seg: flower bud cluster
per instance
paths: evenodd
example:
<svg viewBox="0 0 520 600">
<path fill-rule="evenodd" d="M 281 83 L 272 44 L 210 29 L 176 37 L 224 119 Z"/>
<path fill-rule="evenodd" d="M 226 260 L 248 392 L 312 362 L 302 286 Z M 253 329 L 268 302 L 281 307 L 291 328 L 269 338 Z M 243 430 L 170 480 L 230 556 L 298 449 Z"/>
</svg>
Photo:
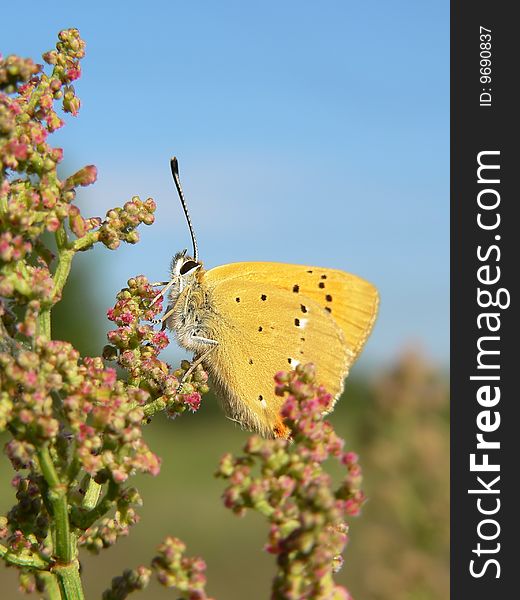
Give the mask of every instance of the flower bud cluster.
<svg viewBox="0 0 520 600">
<path fill-rule="evenodd" d="M 78 355 L 69 344 L 62 342 L 47 342 L 37 337 L 34 350 L 22 349 L 14 355 L 6 352 L 0 353 L 0 381 L 3 395 L 10 399 L 12 403 L 9 419 L 11 429 L 16 431 L 15 442 L 25 442 L 33 446 L 52 439 L 58 434 L 59 423 L 54 414 L 52 393 L 62 389 L 64 376 L 68 379 L 69 375 L 64 370 L 70 365 L 76 366 Z"/>
<path fill-rule="evenodd" d="M 134 569 L 128 569 L 123 572 L 123 574 L 112 579 L 111 588 L 105 591 L 102 596 L 102 600 L 124 600 L 131 592 L 142 590 L 148 586 L 151 574 L 151 569 L 142 565 Z"/>
<path fill-rule="evenodd" d="M 54 66 L 54 74 L 58 77 L 61 82 L 67 84 L 79 78 L 81 74 L 81 69 L 78 61 L 85 55 L 85 42 L 80 38 L 78 29 L 68 29 L 60 32 L 58 36 L 60 41 L 56 44 L 56 50 L 48 52 L 43 55 L 45 62 Z"/>
<path fill-rule="evenodd" d="M 116 360 L 119 366 L 129 372 L 129 383 L 137 386 L 149 394 L 149 399 L 144 408 L 146 416 L 150 416 L 158 410 L 166 409 L 167 414 L 173 417 L 187 410 L 196 411 L 200 407 L 201 395 L 208 391 L 207 375 L 200 366 L 183 381 L 184 376 L 190 367 L 189 361 L 183 361 L 180 368 L 172 373 L 168 365 L 158 358 L 159 353 L 168 345 L 169 341 L 164 331 L 157 331 L 150 325 L 142 324 L 141 320 L 153 320 L 162 310 L 162 300 L 152 302 L 158 295 L 143 275 L 128 280 L 128 287 L 118 294 L 115 306 L 108 311 L 108 318 L 116 324 L 117 328 L 109 332 L 107 336 L 110 344 L 104 348 L 103 356 L 107 359 Z"/>
<path fill-rule="evenodd" d="M 42 66 L 12 56 L 0 61 L 0 162 L 3 176 L 8 169 L 29 175 L 37 175 L 36 180 L 25 177 L 9 179 L 1 178 L 0 197 L 5 203 L 0 222 L 4 231 L 9 229 L 13 239 L 1 239 L 0 246 L 4 247 L 2 260 L 6 258 L 6 247 L 12 247 L 13 259 L 17 257 L 16 244 L 23 246 L 25 252 L 29 251 L 36 239 L 44 230 L 55 231 L 69 215 L 74 192 L 58 179 L 56 169 L 63 156 L 63 151 L 48 144 L 47 140 L 48 134 L 62 126 L 63 122 L 54 109 L 55 100 L 62 100 L 62 109 L 75 115 L 79 108 L 79 101 L 69 83 L 80 75 L 79 61 L 84 55 L 84 44 L 76 29 L 60 32 L 61 39 L 56 50 L 45 55 L 45 61 L 54 65 L 51 75 L 44 74 Z M 87 185 L 95 180 L 95 175 L 77 185 Z"/>
<path fill-rule="evenodd" d="M 132 244 L 139 242 L 139 235 L 136 228 L 139 224 L 143 223 L 150 226 L 154 221 L 154 212 L 156 208 L 155 202 L 150 198 L 143 202 L 135 195 L 131 201 L 126 202 L 123 208 L 115 208 L 108 211 L 105 220 L 98 231 L 98 239 L 109 249 L 117 249 L 122 241 Z"/>
<path fill-rule="evenodd" d="M 158 555 L 152 560 L 151 568 L 142 565 L 132 570 L 128 569 L 124 571 L 122 575 L 114 578 L 110 588 L 103 593 L 102 600 L 123 600 L 129 594 L 134 591 L 142 590 L 148 585 L 152 572 L 155 572 L 159 582 L 166 587 L 175 589 L 180 599 L 191 600 L 213 600 L 205 593 L 206 578 L 205 574 L 206 566 L 204 561 L 198 557 L 184 557 L 186 548 L 185 544 L 177 538 L 167 537 L 158 549 Z"/>
<path fill-rule="evenodd" d="M 11 482 L 16 491 L 17 504 L 13 506 L 7 516 L 6 526 L 13 532 L 11 542 L 13 542 L 16 536 L 22 534 L 27 540 L 31 540 L 34 545 L 38 544 L 39 551 L 48 550 L 43 543 L 49 531 L 49 515 L 43 502 L 40 490 L 41 482 L 37 476 L 31 474 L 25 478 L 17 474 Z"/>
<path fill-rule="evenodd" d="M 35 447 L 56 438 L 60 425 L 54 410 L 54 400 L 61 397 L 63 414 L 76 443 L 76 455 L 85 471 L 93 476 L 110 477 L 117 483 L 124 482 L 132 472 L 159 473 L 159 458 L 150 451 L 142 436 L 143 405 L 148 396 L 146 392 L 117 380 L 115 369 L 105 368 L 101 358 L 85 358 L 79 361 L 79 354 L 69 343 L 37 338 L 34 351 L 22 350 L 14 356 L 5 352 L 0 354 L 2 394 L 11 402 L 4 404 L 3 412 L 9 407 L 8 417 L 12 430 L 16 431 L 16 436 L 6 447 L 14 468 L 26 468 L 29 464 Z"/>
<path fill-rule="evenodd" d="M 223 495 L 225 505 L 238 515 L 243 515 L 250 508 L 265 516 L 271 526 L 266 551 L 277 555 L 277 571 L 273 584 L 273 598 L 283 598 L 289 600 L 310 599 L 349 598 L 348 592 L 333 581 L 333 574 L 342 564 L 342 553 L 347 541 L 347 526 L 344 519 L 348 515 L 357 515 L 365 497 L 360 489 L 361 473 L 355 453 L 343 451 L 344 442 L 334 431 L 330 423 L 323 419 L 323 413 L 330 406 L 331 396 L 322 388 L 315 384 L 313 365 L 300 366 L 288 373 L 278 373 L 275 378 L 277 394 L 286 397 L 282 412 L 285 424 L 291 432 L 291 439 L 263 439 L 255 435 L 250 437 L 244 449 L 244 454 L 236 458 L 229 454 L 222 458 L 217 475 L 230 482 Z M 322 464 L 330 458 L 335 458 L 346 472 L 337 488 Z"/>
<path fill-rule="evenodd" d="M 142 501 L 135 487 L 121 490 L 118 490 L 118 495 L 116 501 L 116 511 L 114 517 L 110 518 L 106 517 L 84 531 L 78 541 L 79 546 L 82 546 L 94 554 L 98 554 L 102 549 L 107 548 L 115 544 L 118 539 L 128 535 L 131 527 L 139 522 L 140 518 L 133 507 L 142 505 Z"/>
<path fill-rule="evenodd" d="M 129 387 L 122 381 L 117 379 L 115 369 L 105 368 L 101 358 L 97 357 L 93 358 L 85 357 L 77 370 L 78 377 L 76 381 L 64 387 L 63 409 L 75 438 L 77 455 L 84 470 L 101 481 L 109 477 L 117 483 L 122 483 L 133 473 L 140 472 L 157 475 L 160 467 L 160 460 L 149 448 L 142 436 L 143 406 L 147 398 L 146 392 L 137 388 Z"/>
<path fill-rule="evenodd" d="M 168 536 L 158 548 L 158 555 L 152 560 L 152 568 L 161 584 L 170 588 L 174 588 L 182 594 L 181 598 L 188 600 L 213 600 L 205 593 L 206 578 L 205 574 L 206 566 L 204 560 L 198 557 L 184 557 L 186 548 L 185 544 L 177 538 Z"/>
<path fill-rule="evenodd" d="M 32 59 L 24 59 L 20 57 L 12 55 L 6 57 L 5 60 L 0 54 L 0 90 L 7 94 L 11 94 L 15 92 L 20 84 L 25 84 L 36 74 L 41 70 L 41 66 L 34 63 Z M 0 122 L 1 127 L 2 121 Z"/>
</svg>

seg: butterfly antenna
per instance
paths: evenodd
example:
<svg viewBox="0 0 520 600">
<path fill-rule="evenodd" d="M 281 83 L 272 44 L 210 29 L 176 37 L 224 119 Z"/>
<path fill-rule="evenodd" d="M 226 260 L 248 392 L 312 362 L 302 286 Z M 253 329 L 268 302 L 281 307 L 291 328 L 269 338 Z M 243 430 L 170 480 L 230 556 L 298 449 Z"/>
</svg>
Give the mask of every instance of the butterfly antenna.
<svg viewBox="0 0 520 600">
<path fill-rule="evenodd" d="M 180 181 L 177 158 L 173 157 L 170 162 L 172 174 L 181 203 L 188 225 L 192 239 L 194 256 L 192 257 L 197 263 L 198 259 L 198 248 L 195 236 L 193 227 L 187 207 Z"/>
</svg>

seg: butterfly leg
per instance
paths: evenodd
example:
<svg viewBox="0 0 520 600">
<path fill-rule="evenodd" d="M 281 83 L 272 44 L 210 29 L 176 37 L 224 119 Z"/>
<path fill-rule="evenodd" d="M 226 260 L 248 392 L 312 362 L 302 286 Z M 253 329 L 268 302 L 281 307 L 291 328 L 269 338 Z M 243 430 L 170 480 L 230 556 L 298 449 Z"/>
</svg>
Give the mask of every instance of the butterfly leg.
<svg viewBox="0 0 520 600">
<path fill-rule="evenodd" d="M 165 295 L 168 290 L 172 287 L 176 281 L 176 279 L 172 279 L 171 281 L 167 282 L 166 282 L 165 286 L 153 299 L 150 305 L 151 306 L 157 302 L 159 298 L 160 298 Z M 159 285 L 163 285 L 164 282 L 157 282 L 159 283 L 151 284 L 152 288 Z"/>
<path fill-rule="evenodd" d="M 157 324 L 162 323 L 161 331 L 164 331 L 166 328 L 166 321 L 175 311 L 179 298 L 174 305 L 168 305 L 166 309 L 167 312 L 158 320 L 153 318 L 151 321 L 152 323 Z M 167 287 L 162 290 L 154 299 L 152 302 L 152 305 L 157 299 L 157 298 L 164 294 L 175 281 L 174 279 L 168 283 Z M 194 337 L 195 340 L 198 341 L 204 340 L 206 338 L 200 338 Z M 184 314 L 187 309 L 187 301 L 185 301 Z"/>
<path fill-rule="evenodd" d="M 159 319 L 151 319 L 150 322 L 154 324 L 161 324 L 161 331 L 164 331 L 166 328 L 166 321 L 174 312 L 174 308 L 176 307 L 171 305 L 167 307 L 167 312 Z"/>
<path fill-rule="evenodd" d="M 183 376 L 181 381 L 181 385 L 187 378 L 205 359 L 216 347 L 219 343 L 215 340 L 198 336 L 193 336 L 193 340 L 203 344 L 207 344 L 209 347 L 191 364 L 189 368 Z"/>
</svg>

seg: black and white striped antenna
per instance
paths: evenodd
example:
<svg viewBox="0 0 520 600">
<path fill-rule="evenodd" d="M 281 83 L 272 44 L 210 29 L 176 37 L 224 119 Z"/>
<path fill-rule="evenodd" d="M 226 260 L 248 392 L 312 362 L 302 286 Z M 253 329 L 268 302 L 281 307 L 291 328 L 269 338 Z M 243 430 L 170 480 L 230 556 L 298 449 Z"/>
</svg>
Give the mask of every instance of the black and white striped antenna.
<svg viewBox="0 0 520 600">
<path fill-rule="evenodd" d="M 188 225 L 191 236 L 193 247 L 193 257 L 194 261 L 198 262 L 198 248 L 195 236 L 193 227 L 187 207 L 180 181 L 177 157 L 173 157 L 170 162 L 172 174 L 176 187 L 181 203 Z"/>
</svg>

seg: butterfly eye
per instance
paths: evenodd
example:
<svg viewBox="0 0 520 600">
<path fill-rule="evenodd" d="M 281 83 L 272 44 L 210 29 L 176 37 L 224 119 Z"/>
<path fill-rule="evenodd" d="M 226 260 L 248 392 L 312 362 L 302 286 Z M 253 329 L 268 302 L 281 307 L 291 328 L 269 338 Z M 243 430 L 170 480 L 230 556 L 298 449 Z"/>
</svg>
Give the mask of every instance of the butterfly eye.
<svg viewBox="0 0 520 600">
<path fill-rule="evenodd" d="M 181 266 L 180 271 L 180 275 L 184 275 L 191 271 L 200 266 L 200 263 L 197 262 L 193 260 L 188 260 Z"/>
</svg>

